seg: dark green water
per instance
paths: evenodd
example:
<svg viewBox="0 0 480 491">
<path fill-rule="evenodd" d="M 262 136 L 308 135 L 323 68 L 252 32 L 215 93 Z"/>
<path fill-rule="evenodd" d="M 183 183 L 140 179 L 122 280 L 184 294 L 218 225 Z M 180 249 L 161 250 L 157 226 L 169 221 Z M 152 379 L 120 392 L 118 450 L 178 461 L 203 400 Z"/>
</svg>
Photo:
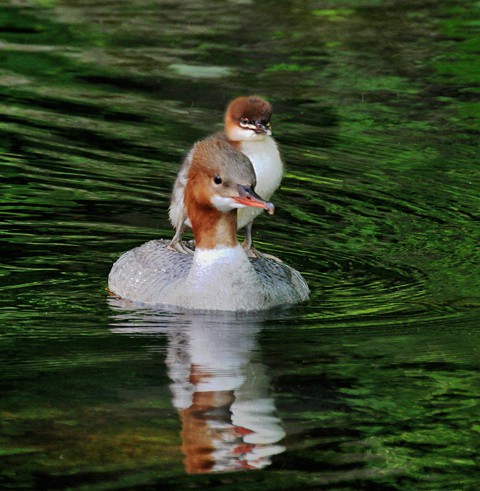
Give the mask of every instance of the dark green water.
<svg viewBox="0 0 480 491">
<path fill-rule="evenodd" d="M 115 1 L 4 0 L 0 4 L 1 325 L 0 330 L 0 489 L 58 490 L 162 489 L 281 490 L 480 490 L 478 443 L 480 436 L 480 172 L 479 167 L 480 3 L 475 1 L 201 1 L 119 0 Z M 106 297 L 107 272 L 120 253 L 151 239 L 172 236 L 167 216 L 170 189 L 183 154 L 195 140 L 220 128 L 225 104 L 236 95 L 264 94 L 274 105 L 273 129 L 288 168 L 281 190 L 274 197 L 277 214 L 258 218 L 254 232 L 259 248 L 276 255 L 303 273 L 313 293 L 308 303 L 257 317 L 178 315 L 169 312 L 132 310 Z M 200 384 L 211 384 L 209 393 L 194 390 Z M 218 451 L 212 457 L 211 440 L 217 441 Z"/>
</svg>

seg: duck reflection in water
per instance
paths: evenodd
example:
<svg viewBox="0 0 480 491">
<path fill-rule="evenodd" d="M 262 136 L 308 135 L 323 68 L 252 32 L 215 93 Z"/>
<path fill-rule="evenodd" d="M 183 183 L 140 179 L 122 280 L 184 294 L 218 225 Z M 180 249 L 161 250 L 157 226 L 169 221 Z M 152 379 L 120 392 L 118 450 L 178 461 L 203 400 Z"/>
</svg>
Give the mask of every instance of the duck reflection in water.
<svg viewBox="0 0 480 491">
<path fill-rule="evenodd" d="M 189 473 L 203 473 L 233 471 L 264 468 L 271 463 L 271 457 L 286 450 L 279 443 L 285 435 L 281 422 L 275 414 L 274 400 L 269 396 L 269 380 L 265 367 L 259 359 L 260 353 L 257 338 L 260 328 L 258 322 L 242 318 L 202 315 L 179 314 L 177 318 L 171 314 L 154 316 L 151 311 L 136 309 L 114 315 L 112 332 L 130 334 L 140 333 L 165 334 L 168 340 L 166 362 L 169 376 L 171 380 L 172 401 L 179 414 L 182 425 L 181 435 L 185 469 Z M 110 303 L 115 310 L 124 307 L 133 307 L 113 298 Z"/>
</svg>

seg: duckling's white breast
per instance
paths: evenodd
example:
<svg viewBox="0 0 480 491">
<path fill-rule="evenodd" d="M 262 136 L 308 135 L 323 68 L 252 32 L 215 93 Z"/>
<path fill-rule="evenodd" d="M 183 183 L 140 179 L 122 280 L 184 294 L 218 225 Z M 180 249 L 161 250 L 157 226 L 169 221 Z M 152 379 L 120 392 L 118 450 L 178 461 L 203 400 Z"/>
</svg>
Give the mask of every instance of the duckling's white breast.
<svg viewBox="0 0 480 491">
<path fill-rule="evenodd" d="M 254 190 L 264 199 L 268 200 L 279 186 L 283 176 L 283 164 L 275 140 L 268 136 L 264 140 L 256 141 L 242 141 L 240 149 L 251 161 L 255 171 L 257 182 Z"/>
<path fill-rule="evenodd" d="M 280 185 L 283 175 L 283 164 L 276 144 L 273 138 L 267 136 L 264 140 L 256 141 L 242 141 L 240 149 L 252 162 L 255 172 L 257 182 L 255 188 L 256 193 L 264 199 L 268 201 L 275 191 Z M 238 209 L 238 228 L 242 228 L 262 212 L 257 208 L 249 208 Z"/>
</svg>

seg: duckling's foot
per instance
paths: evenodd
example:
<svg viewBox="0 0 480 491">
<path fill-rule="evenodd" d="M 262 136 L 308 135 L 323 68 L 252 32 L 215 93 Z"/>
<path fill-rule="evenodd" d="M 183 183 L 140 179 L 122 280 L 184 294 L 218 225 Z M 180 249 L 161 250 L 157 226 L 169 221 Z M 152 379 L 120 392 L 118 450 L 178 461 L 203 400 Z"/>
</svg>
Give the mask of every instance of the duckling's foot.
<svg viewBox="0 0 480 491">
<path fill-rule="evenodd" d="M 172 240 L 168 246 L 167 247 L 168 250 L 175 251 L 183 254 L 192 255 L 194 254 L 194 251 L 187 247 L 184 243 L 180 241 Z"/>
<path fill-rule="evenodd" d="M 263 253 L 259 251 L 253 247 L 246 249 L 246 252 L 249 257 L 256 258 L 263 258 L 273 260 L 277 262 L 278 263 L 282 263 L 282 260 L 275 256 L 265 253 Z"/>
</svg>

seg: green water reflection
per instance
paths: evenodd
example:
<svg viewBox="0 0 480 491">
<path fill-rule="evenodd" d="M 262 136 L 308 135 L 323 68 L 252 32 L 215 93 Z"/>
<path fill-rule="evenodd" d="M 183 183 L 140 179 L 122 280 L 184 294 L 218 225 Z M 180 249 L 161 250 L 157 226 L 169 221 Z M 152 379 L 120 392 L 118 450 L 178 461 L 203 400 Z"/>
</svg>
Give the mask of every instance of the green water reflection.
<svg viewBox="0 0 480 491">
<path fill-rule="evenodd" d="M 479 120 L 478 1 L 384 1 L 206 2 L 10 0 L 0 5 L 0 169 L 2 266 L 0 270 L 0 348 L 1 376 L 0 485 L 1 489 L 306 489 L 453 490 L 478 488 L 479 378 L 480 265 L 479 250 L 480 173 L 478 169 Z M 221 127 L 224 107 L 229 99 L 247 92 L 265 95 L 274 105 L 273 129 L 288 168 L 281 190 L 274 197 L 277 215 L 257 219 L 255 243 L 300 270 L 308 281 L 313 295 L 308 303 L 255 318 L 211 318 L 138 310 L 108 301 L 104 290 L 111 263 L 124 251 L 150 239 L 171 236 L 167 215 L 170 189 L 182 157 L 193 141 Z M 218 439 L 215 459 L 208 444 L 201 457 L 203 475 L 186 474 L 198 454 L 190 450 L 208 433 Z M 207 402 L 198 386 L 206 379 L 218 382 Z"/>
</svg>

